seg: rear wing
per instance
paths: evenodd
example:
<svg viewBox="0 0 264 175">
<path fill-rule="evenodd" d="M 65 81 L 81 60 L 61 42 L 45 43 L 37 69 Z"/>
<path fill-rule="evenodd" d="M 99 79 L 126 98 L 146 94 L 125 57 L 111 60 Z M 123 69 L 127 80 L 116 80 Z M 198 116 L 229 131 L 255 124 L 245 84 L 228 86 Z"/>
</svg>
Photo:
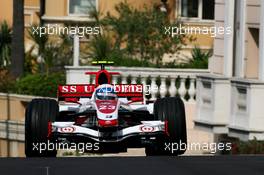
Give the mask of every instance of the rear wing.
<svg viewBox="0 0 264 175">
<path fill-rule="evenodd" d="M 65 101 L 65 98 L 91 98 L 96 87 L 94 84 L 81 84 L 77 85 L 59 85 L 58 88 L 58 97 L 59 101 Z M 134 97 L 142 97 L 143 99 L 143 85 L 141 84 L 115 84 L 117 85 L 113 85 L 114 90 L 119 98 L 129 98 L 127 99 Z"/>
</svg>

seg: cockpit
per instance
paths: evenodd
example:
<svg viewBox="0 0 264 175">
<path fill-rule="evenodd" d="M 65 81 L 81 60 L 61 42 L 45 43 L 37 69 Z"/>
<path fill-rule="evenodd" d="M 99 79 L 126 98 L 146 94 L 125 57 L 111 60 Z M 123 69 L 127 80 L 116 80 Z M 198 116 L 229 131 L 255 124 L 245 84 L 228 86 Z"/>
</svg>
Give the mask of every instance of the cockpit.
<svg viewBox="0 0 264 175">
<path fill-rule="evenodd" d="M 95 100 L 115 100 L 117 99 L 117 95 L 115 91 L 114 86 L 110 85 L 101 85 L 96 89 L 95 94 Z"/>
</svg>

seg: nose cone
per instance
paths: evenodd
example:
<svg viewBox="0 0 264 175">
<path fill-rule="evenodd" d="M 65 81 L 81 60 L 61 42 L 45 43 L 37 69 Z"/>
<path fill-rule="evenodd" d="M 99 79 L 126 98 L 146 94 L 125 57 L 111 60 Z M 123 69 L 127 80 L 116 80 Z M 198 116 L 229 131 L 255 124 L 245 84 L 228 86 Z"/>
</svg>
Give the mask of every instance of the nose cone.
<svg viewBox="0 0 264 175">
<path fill-rule="evenodd" d="M 105 114 L 109 114 L 115 112 L 117 109 L 117 100 L 96 100 L 96 105 L 99 112 Z"/>
<path fill-rule="evenodd" d="M 117 100 L 97 100 L 96 103 L 97 109 L 98 125 L 102 127 L 109 127 L 118 126 L 118 104 Z"/>
</svg>

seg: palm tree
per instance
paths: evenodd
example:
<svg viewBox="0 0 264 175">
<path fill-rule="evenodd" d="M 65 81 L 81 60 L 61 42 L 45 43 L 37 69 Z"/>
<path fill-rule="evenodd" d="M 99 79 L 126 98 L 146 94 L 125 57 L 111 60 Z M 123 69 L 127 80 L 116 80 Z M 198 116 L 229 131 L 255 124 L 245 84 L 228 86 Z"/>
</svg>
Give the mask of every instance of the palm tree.
<svg viewBox="0 0 264 175">
<path fill-rule="evenodd" d="M 24 50 L 24 0 L 13 0 L 13 33 L 12 44 L 11 63 L 11 73 L 16 77 L 23 75 L 24 69 L 23 71 L 25 55 Z"/>
<path fill-rule="evenodd" d="M 40 19 L 40 26 L 43 26 L 43 23 L 42 16 L 45 15 L 45 2 L 47 1 L 43 0 L 39 0 L 40 6 L 39 21 Z"/>
<path fill-rule="evenodd" d="M 0 26 L 0 68 L 5 68 L 9 66 L 10 64 L 11 45 L 11 29 L 8 25 L 6 21 L 4 21 Z"/>
</svg>

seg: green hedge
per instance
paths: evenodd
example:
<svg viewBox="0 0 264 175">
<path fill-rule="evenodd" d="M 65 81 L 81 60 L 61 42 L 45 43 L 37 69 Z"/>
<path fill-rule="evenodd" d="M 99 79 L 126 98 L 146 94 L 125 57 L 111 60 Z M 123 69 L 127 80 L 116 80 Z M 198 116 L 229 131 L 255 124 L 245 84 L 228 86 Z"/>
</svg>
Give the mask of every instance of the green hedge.
<svg viewBox="0 0 264 175">
<path fill-rule="evenodd" d="M 39 74 L 33 75 L 28 75 L 24 77 L 17 81 L 16 86 L 16 93 L 29 95 L 33 95 L 47 97 L 56 97 L 57 95 L 57 88 L 59 84 L 65 84 L 65 75 L 61 73 L 54 73 L 56 74 L 44 75 Z"/>
<path fill-rule="evenodd" d="M 264 154 L 264 141 L 260 141 L 255 138 L 253 140 L 247 141 L 237 141 L 232 144 L 232 152 L 231 150 L 230 154 L 260 154 Z"/>
</svg>

